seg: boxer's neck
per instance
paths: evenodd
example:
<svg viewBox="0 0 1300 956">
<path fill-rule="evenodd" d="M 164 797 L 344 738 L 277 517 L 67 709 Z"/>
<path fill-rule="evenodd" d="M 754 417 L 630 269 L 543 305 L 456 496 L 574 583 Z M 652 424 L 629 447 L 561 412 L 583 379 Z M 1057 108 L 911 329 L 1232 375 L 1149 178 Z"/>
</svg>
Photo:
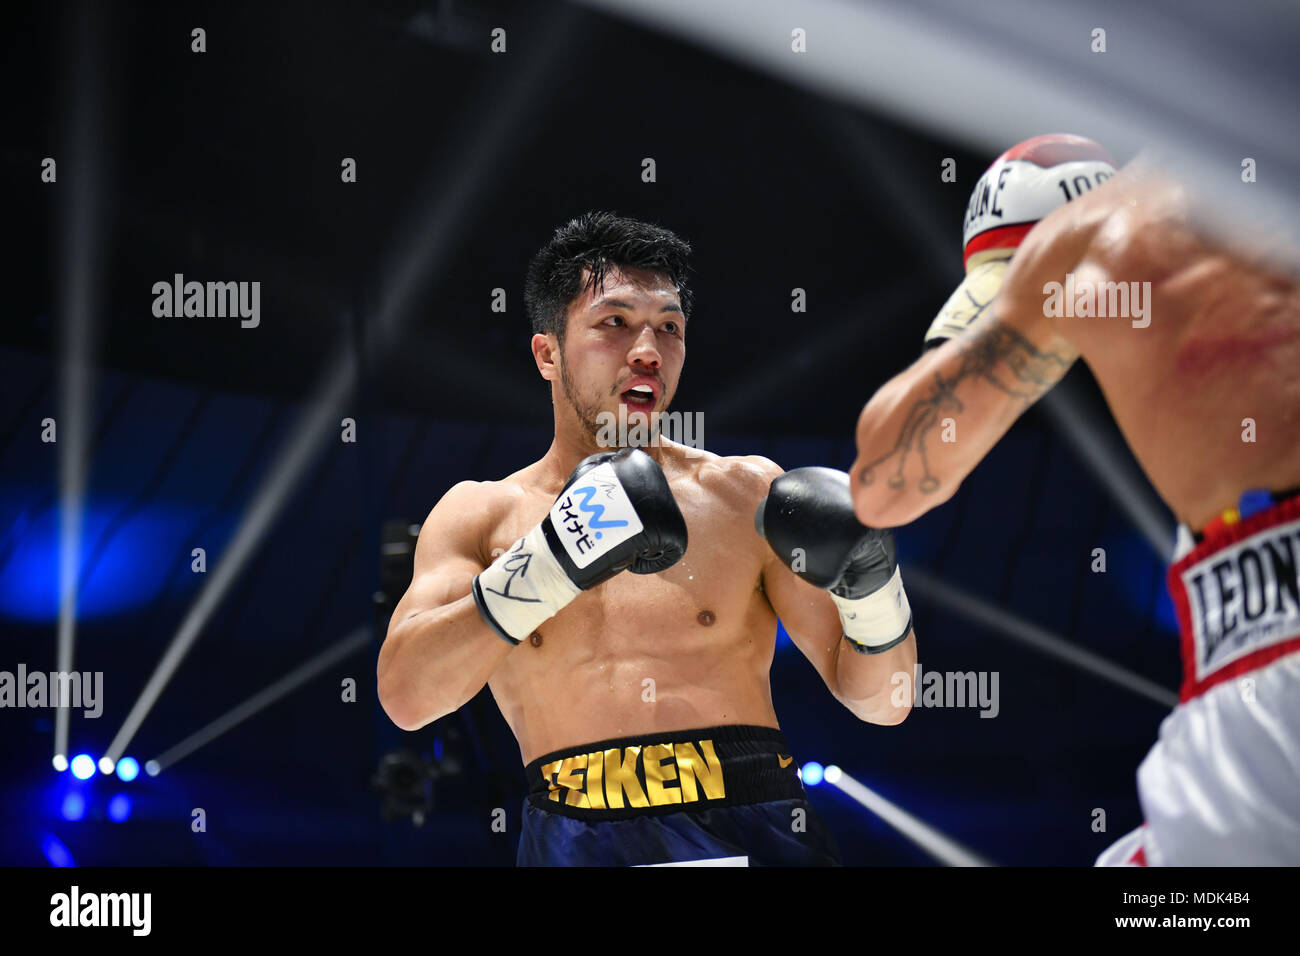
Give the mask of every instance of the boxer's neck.
<svg viewBox="0 0 1300 956">
<path fill-rule="evenodd" d="M 597 437 L 575 422 L 562 425 L 557 421 L 553 442 L 541 462 L 549 482 L 554 482 L 556 494 L 580 462 L 588 456 L 600 453 L 615 452 L 626 446 L 614 444 L 602 444 L 597 441 Z M 653 441 L 631 447 L 639 447 L 653 458 L 663 469 L 665 465 L 666 449 L 657 442 Z"/>
</svg>

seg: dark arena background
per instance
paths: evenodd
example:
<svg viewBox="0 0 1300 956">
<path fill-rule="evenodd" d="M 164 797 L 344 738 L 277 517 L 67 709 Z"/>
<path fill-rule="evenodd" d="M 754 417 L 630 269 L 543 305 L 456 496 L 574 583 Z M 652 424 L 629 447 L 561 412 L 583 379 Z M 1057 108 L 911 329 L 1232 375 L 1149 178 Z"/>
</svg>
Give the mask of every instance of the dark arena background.
<svg viewBox="0 0 1300 956">
<path fill-rule="evenodd" d="M 416 733 L 399 730 L 378 705 L 375 666 L 392 607 L 410 582 L 413 532 L 457 481 L 497 479 L 541 457 L 553 436 L 549 392 L 530 355 L 522 288 L 527 261 L 558 225 L 592 208 L 667 226 L 692 244 L 695 308 L 676 410 L 699 412 L 710 452 L 849 469 L 856 418 L 873 391 L 917 357 L 926 327 L 962 276 L 962 221 L 971 187 L 998 152 L 1028 136 L 1065 129 L 1105 142 L 1122 164 L 1148 145 L 1193 145 L 1203 168 L 1255 158 L 1261 171 L 1253 201 L 1294 209 L 1297 7 L 1280 3 L 754 2 L 380 0 L 369 3 L 8 3 L 3 11 L 5 296 L 0 342 L 0 671 L 102 673 L 101 711 L 7 706 L 0 712 L 0 862 L 11 865 L 514 865 L 525 786 L 519 749 L 488 691 Z M 1164 583 L 1175 523 L 1128 452 L 1096 385 L 1082 365 L 1019 421 L 951 501 L 896 533 L 924 671 L 992 680 L 988 701 L 916 708 L 899 727 L 862 723 L 837 702 L 782 631 L 771 670 L 772 698 L 810 796 L 850 865 L 1091 865 L 1102 849 L 1142 821 L 1134 774 L 1178 696 L 1178 631 Z M 156 315 L 154 285 L 179 281 L 260 283 L 258 318 Z M 832 765 L 867 803 L 821 776 Z"/>
</svg>

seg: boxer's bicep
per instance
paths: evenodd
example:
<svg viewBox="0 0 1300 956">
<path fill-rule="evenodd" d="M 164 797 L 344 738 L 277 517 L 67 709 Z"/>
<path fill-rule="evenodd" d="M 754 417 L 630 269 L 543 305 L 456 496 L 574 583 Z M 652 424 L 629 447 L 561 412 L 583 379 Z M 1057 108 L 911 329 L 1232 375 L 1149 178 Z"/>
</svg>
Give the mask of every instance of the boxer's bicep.
<svg viewBox="0 0 1300 956">
<path fill-rule="evenodd" d="M 488 489 L 464 482 L 447 493 L 422 524 L 415 551 L 412 580 L 392 613 L 376 666 L 380 703 L 393 722 L 405 730 L 415 730 L 460 707 L 487 682 L 500 658 L 491 657 L 492 651 L 503 646 L 480 616 L 471 593 L 472 579 L 484 566 L 481 543 L 486 529 L 502 510 L 492 505 L 500 499 Z"/>
<path fill-rule="evenodd" d="M 760 572 L 760 584 L 764 595 L 794 644 L 812 664 L 837 700 L 842 700 L 838 688 L 835 656 L 841 633 L 838 611 L 827 592 L 803 581 L 777 556 L 768 543 L 757 537 L 757 531 L 753 531 L 763 557 Z M 785 472 L 779 465 L 761 455 L 728 460 L 727 484 L 739 494 L 743 516 L 749 518 L 767 493 L 773 481 Z M 799 560 L 799 555 L 790 555 L 792 563 Z M 747 523 L 752 527 L 752 518 Z"/>
<path fill-rule="evenodd" d="M 390 625 L 390 630 L 422 614 L 442 607 L 470 594 L 474 576 L 483 570 L 483 565 L 459 555 L 448 555 L 423 571 L 415 573 L 409 586 L 394 611 Z"/>
<path fill-rule="evenodd" d="M 390 631 L 413 617 L 455 601 L 470 594 L 473 577 L 484 569 L 480 545 L 482 528 L 475 517 L 483 514 L 481 486 L 472 482 L 463 482 L 451 489 L 431 512 L 421 527 L 415 551 L 412 581 L 394 610 L 390 623 Z"/>
<path fill-rule="evenodd" d="M 815 668 L 834 697 L 843 702 L 837 679 L 837 653 L 843 635 L 838 610 L 826 591 L 804 581 L 773 555 L 763 570 L 763 586 L 772 607 L 793 643 Z"/>
</svg>

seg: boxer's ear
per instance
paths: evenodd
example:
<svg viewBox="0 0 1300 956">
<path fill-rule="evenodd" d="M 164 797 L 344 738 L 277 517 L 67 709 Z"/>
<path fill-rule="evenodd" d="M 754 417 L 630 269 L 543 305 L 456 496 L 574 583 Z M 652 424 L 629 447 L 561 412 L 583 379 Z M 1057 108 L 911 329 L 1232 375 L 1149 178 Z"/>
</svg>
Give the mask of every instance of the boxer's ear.
<svg viewBox="0 0 1300 956">
<path fill-rule="evenodd" d="M 557 338 L 553 333 L 542 334 L 538 333 L 533 335 L 531 342 L 531 348 L 540 373 L 545 380 L 553 380 L 558 379 L 561 356 Z"/>
</svg>

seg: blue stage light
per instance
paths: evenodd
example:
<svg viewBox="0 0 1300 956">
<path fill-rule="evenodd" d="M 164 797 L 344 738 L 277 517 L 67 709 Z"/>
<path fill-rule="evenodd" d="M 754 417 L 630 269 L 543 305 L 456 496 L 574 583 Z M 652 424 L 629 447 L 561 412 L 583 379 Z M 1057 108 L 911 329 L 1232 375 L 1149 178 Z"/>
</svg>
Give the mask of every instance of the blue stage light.
<svg viewBox="0 0 1300 956">
<path fill-rule="evenodd" d="M 107 810 L 109 818 L 115 822 L 123 822 L 130 816 L 132 804 L 129 797 L 125 794 L 120 793 L 113 796 L 110 800 L 108 804 Z"/>
<path fill-rule="evenodd" d="M 85 800 L 82 794 L 74 791 L 66 794 L 61 805 L 61 816 L 66 820 L 74 822 L 84 819 L 86 809 Z"/>
<path fill-rule="evenodd" d="M 820 763 L 813 761 L 809 761 L 804 764 L 801 769 L 801 779 L 806 786 L 815 786 L 821 783 L 824 775 L 824 768 Z"/>
<path fill-rule="evenodd" d="M 117 762 L 116 769 L 117 776 L 124 782 L 129 782 L 133 780 L 138 776 L 140 769 L 138 762 L 132 757 L 123 757 Z"/>
<path fill-rule="evenodd" d="M 152 600 L 164 585 L 163 576 L 138 573 L 141 557 L 176 549 L 181 531 L 195 521 L 193 511 L 157 502 L 136 512 L 132 520 L 112 533 L 102 553 L 97 556 L 87 581 L 78 589 L 76 614 L 79 620 L 91 619 L 124 612 Z M 53 504 L 33 514 L 12 539 L 12 554 L 0 567 L 0 615 L 30 622 L 52 622 L 58 620 L 60 603 L 59 578 L 60 533 L 59 504 Z M 90 498 L 86 501 L 77 566 L 85 569 L 102 533 L 127 504 L 115 499 Z M 28 488 L 0 487 L 0 513 L 29 511 L 34 493 Z"/>
<path fill-rule="evenodd" d="M 96 771 L 96 764 L 93 758 L 89 754 L 82 753 L 74 757 L 71 763 L 71 769 L 73 774 L 77 779 L 84 780 L 88 779 L 94 775 Z"/>
<path fill-rule="evenodd" d="M 42 842 L 42 850 L 46 858 L 52 866 L 60 867 L 75 866 L 75 862 L 64 844 L 51 834 L 46 834 Z"/>
</svg>

